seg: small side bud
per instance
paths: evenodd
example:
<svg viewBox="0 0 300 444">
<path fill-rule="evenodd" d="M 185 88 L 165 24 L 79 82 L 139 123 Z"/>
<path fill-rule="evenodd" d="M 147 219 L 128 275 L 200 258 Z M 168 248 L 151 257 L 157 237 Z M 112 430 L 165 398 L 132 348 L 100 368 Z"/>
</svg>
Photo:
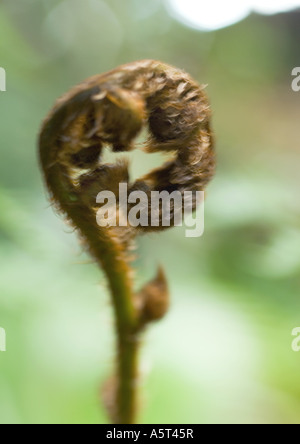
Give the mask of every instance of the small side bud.
<svg viewBox="0 0 300 444">
<path fill-rule="evenodd" d="M 160 267 L 157 274 L 156 278 L 149 283 L 144 286 L 138 295 L 141 307 L 141 319 L 143 325 L 149 322 L 155 321 L 159 320 L 164 317 L 168 310 L 170 301 L 168 285 L 164 270 Z"/>
</svg>

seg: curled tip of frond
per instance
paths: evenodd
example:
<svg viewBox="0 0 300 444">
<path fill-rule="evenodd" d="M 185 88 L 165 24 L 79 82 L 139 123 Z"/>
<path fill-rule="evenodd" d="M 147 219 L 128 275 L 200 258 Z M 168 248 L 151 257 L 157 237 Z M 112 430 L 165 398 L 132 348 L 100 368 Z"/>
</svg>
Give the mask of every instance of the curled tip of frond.
<svg viewBox="0 0 300 444">
<path fill-rule="evenodd" d="M 108 73 L 90 78 L 71 90 L 58 101 L 43 124 L 40 139 L 40 158 L 50 192 L 63 212 L 69 214 L 69 209 L 75 205 L 93 207 L 98 193 L 103 190 L 116 192 L 120 182 L 127 182 L 129 186 L 128 191 L 143 189 L 149 194 L 153 191 L 202 191 L 213 175 L 215 163 L 212 132 L 210 128 L 210 107 L 203 87 L 199 86 L 189 75 L 182 71 L 157 61 L 146 60 L 122 66 Z M 144 126 L 148 130 L 149 136 L 144 149 L 149 152 L 162 151 L 171 151 L 176 153 L 175 158 L 131 184 L 127 169 L 120 166 L 107 165 L 103 163 L 103 150 L 109 147 L 115 152 L 125 152 L 134 149 L 134 141 Z M 150 200 L 149 207 L 144 210 L 150 212 Z M 160 228 L 163 223 L 160 216 Z"/>
</svg>

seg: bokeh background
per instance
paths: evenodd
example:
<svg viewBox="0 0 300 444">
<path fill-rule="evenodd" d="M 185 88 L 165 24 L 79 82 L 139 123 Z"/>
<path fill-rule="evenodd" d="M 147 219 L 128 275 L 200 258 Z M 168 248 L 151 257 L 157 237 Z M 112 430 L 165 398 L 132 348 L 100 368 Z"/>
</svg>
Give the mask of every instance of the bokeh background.
<svg viewBox="0 0 300 444">
<path fill-rule="evenodd" d="M 300 354 L 292 351 L 292 330 L 300 325 L 300 295 L 299 116 L 300 94 L 291 90 L 291 70 L 299 65 L 300 11 L 292 10 L 276 14 L 246 13 L 239 22 L 220 29 L 210 16 L 210 30 L 204 30 L 207 3 L 214 3 L 214 19 L 223 16 L 221 4 L 227 4 L 235 11 L 233 2 L 197 1 L 199 10 L 187 15 L 194 20 L 182 17 L 194 1 L 132 0 L 2 0 L 0 7 L 0 65 L 7 70 L 7 92 L 0 92 L 0 326 L 7 332 L 7 351 L 0 353 L 0 424 L 51 424 L 102 423 L 108 421 L 100 401 L 100 387 L 112 370 L 115 357 L 112 314 L 104 277 L 84 254 L 75 236 L 49 205 L 38 166 L 36 142 L 40 124 L 55 99 L 76 83 L 91 75 L 109 70 L 120 64 L 147 58 L 160 59 L 186 70 L 207 87 L 213 110 L 213 124 L 217 139 L 218 167 L 216 177 L 207 190 L 205 235 L 199 239 L 186 239 L 181 227 L 139 240 L 138 283 L 153 277 L 158 262 L 165 265 L 172 293 L 172 308 L 167 318 L 150 329 L 145 337 L 142 356 L 140 422 L 157 424 L 170 423 L 300 423 Z M 135 153 L 131 155 L 133 177 L 160 163 L 161 157 Z M 171 9 L 181 2 L 181 8 Z"/>
</svg>

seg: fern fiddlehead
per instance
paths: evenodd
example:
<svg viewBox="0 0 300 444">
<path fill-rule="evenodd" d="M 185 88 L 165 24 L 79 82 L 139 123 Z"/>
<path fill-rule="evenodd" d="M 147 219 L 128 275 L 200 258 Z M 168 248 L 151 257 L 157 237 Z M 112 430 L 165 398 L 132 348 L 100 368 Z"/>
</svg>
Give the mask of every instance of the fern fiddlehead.
<svg viewBox="0 0 300 444">
<path fill-rule="evenodd" d="M 97 221 L 97 194 L 102 191 L 112 191 L 116 197 L 118 220 L 129 218 L 120 205 L 119 184 L 127 184 L 128 194 L 134 191 L 144 191 L 148 197 L 152 191 L 184 192 L 189 191 L 196 192 L 204 189 L 214 173 L 214 159 L 213 138 L 210 126 L 210 108 L 204 90 L 183 71 L 157 61 L 146 60 L 122 66 L 108 73 L 92 77 L 74 88 L 58 100 L 43 123 L 39 140 L 40 163 L 52 201 L 78 231 L 90 254 L 104 271 L 108 280 L 115 314 L 118 351 L 118 365 L 116 383 L 112 394 L 113 400 L 110 404 L 110 412 L 113 422 L 131 424 L 136 421 L 138 362 L 138 352 L 141 333 L 149 322 L 162 318 L 168 309 L 169 298 L 166 278 L 163 269 L 159 269 L 157 277 L 139 292 L 134 292 L 130 253 L 130 247 L 135 237 L 139 234 L 165 229 L 160 209 L 156 217 L 158 222 L 154 227 L 150 224 L 139 227 L 127 225 L 101 227 Z M 144 148 L 148 152 L 162 151 L 176 153 L 171 160 L 131 184 L 127 163 L 123 160 L 113 164 L 102 164 L 102 152 L 107 145 L 115 152 L 125 152 L 134 149 L 134 140 L 145 126 L 149 135 Z M 151 214 L 151 198 L 146 211 Z M 174 219 L 174 207 L 170 219 Z M 192 204 L 194 210 L 196 206 L 195 199 Z"/>
</svg>

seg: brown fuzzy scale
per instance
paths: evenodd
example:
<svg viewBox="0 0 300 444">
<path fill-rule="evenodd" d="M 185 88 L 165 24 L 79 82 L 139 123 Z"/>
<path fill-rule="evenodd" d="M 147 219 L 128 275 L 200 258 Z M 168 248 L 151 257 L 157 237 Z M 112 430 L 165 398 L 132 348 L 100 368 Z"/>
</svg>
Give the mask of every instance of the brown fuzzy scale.
<svg viewBox="0 0 300 444">
<path fill-rule="evenodd" d="M 153 282 L 146 285 L 139 294 L 139 310 L 136 305 L 136 298 L 132 286 L 132 271 L 129 265 L 129 248 L 132 240 L 138 233 L 164 229 L 160 210 L 158 227 L 122 228 L 100 228 L 96 221 L 96 195 L 103 190 L 113 191 L 118 196 L 119 183 L 124 182 L 128 184 L 128 191 L 143 190 L 148 194 L 149 207 L 145 210 L 150 214 L 151 191 L 202 191 L 213 176 L 215 163 L 212 133 L 210 127 L 210 109 L 204 89 L 182 71 L 157 61 L 147 60 L 122 66 L 110 72 L 87 79 L 58 100 L 43 124 L 39 140 L 41 164 L 53 202 L 79 231 L 90 252 L 104 270 L 108 278 L 116 312 L 119 352 L 119 373 L 118 408 L 117 417 L 119 422 L 131 422 L 134 416 L 134 393 L 133 380 L 136 376 L 134 368 L 138 334 L 146 323 L 162 317 L 167 309 L 169 299 L 165 277 L 161 269 Z M 175 152 L 175 157 L 161 167 L 150 172 L 134 183 L 130 182 L 127 161 L 119 161 L 115 164 L 103 164 L 101 160 L 103 148 L 106 144 L 115 152 L 125 152 L 134 149 L 134 140 L 145 126 L 148 130 L 149 136 L 144 148 L 148 152 Z"/>
</svg>

